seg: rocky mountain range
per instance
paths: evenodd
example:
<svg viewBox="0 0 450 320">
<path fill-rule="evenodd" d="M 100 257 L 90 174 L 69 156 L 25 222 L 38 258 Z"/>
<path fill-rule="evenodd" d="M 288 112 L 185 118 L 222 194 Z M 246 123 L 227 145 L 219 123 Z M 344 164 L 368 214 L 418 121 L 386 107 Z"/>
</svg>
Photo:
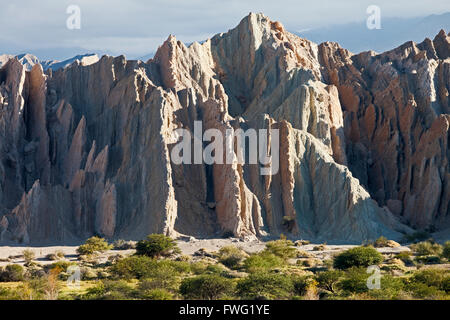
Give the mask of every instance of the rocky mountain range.
<svg viewBox="0 0 450 320">
<path fill-rule="evenodd" d="M 280 22 L 272 21 L 262 14 L 251 13 L 235 28 L 205 41 L 187 46 L 171 35 L 160 47 L 153 58 L 145 62 L 109 56 L 87 63 L 75 62 L 54 70 L 35 62 L 30 69 L 15 57 L 4 58 L 0 71 L 0 243 L 18 242 L 35 244 L 77 242 L 95 234 L 109 238 L 139 239 L 150 233 L 164 233 L 172 236 L 264 238 L 278 237 L 282 233 L 290 238 L 339 243 L 357 243 L 383 235 L 396 241 L 406 233 L 424 229 L 448 234 L 450 226 L 450 178 L 448 133 L 450 118 L 450 35 L 443 30 L 432 40 L 427 38 L 421 43 L 408 42 L 393 50 L 379 54 L 371 51 L 355 54 L 331 42 L 317 44 L 287 32 Z M 280 170 L 276 175 L 259 175 L 260 164 L 174 164 L 170 159 L 174 130 L 181 128 L 193 131 L 195 120 L 201 120 L 204 129 L 215 128 L 223 131 L 229 128 L 280 129 Z"/>
</svg>

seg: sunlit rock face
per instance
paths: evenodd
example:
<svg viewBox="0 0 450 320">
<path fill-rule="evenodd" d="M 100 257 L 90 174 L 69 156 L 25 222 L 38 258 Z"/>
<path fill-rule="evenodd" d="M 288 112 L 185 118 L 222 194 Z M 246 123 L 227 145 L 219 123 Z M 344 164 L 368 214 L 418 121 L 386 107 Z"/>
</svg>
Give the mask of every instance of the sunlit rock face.
<svg viewBox="0 0 450 320">
<path fill-rule="evenodd" d="M 0 72 L 0 242 L 47 243 L 66 243 L 79 241 L 95 234 L 110 238 L 138 239 L 155 232 L 176 236 L 219 237 L 232 234 L 242 238 L 272 238 L 284 234 L 291 238 L 305 238 L 317 241 L 356 243 L 382 235 L 397 240 L 412 227 L 445 229 L 449 224 L 449 149 L 448 145 L 449 109 L 449 37 L 443 32 L 420 44 L 408 43 L 383 55 L 368 52 L 355 55 L 333 43 L 316 44 L 287 32 L 282 25 L 261 14 L 249 14 L 236 28 L 205 41 L 186 46 L 171 35 L 148 62 L 128 61 L 123 57 L 103 57 L 98 61 L 76 62 L 56 70 L 44 70 L 38 62 L 29 69 L 16 58 L 3 56 Z M 196 120 L 201 122 L 202 130 L 215 129 L 222 133 L 232 129 L 266 129 L 269 141 L 275 128 L 279 133 L 279 169 L 274 175 L 261 175 L 262 164 L 223 163 L 175 164 L 170 157 L 177 140 L 176 130 L 182 128 L 194 134 Z"/>
</svg>

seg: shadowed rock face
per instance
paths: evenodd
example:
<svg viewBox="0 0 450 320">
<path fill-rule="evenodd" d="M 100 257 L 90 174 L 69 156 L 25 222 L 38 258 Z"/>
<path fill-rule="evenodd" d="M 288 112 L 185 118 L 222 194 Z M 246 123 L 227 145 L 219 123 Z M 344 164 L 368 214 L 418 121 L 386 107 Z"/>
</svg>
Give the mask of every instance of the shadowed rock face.
<svg viewBox="0 0 450 320">
<path fill-rule="evenodd" d="M 319 59 L 323 68 L 324 81 L 337 86 L 344 116 L 344 127 L 348 165 L 352 172 L 368 190 L 373 198 L 382 206 L 386 205 L 396 215 L 402 217 L 414 227 L 423 228 L 438 228 L 449 223 L 450 179 L 448 131 L 450 119 L 449 91 L 450 87 L 450 37 L 442 30 L 433 40 L 427 39 L 419 44 L 408 42 L 394 50 L 377 55 L 373 51 L 354 55 L 333 43 L 324 43 L 319 46 Z"/>
<path fill-rule="evenodd" d="M 288 33 L 280 23 L 271 21 L 262 14 L 249 14 L 236 28 L 200 44 L 195 43 L 188 47 L 170 36 L 147 63 L 105 56 L 96 63 L 85 65 L 77 63 L 54 72 L 45 72 L 38 63 L 28 72 L 17 59 L 9 59 L 0 70 L 0 242 L 67 243 L 97 234 L 110 238 L 140 239 L 149 233 L 160 232 L 174 236 L 182 234 L 200 237 L 215 237 L 231 233 L 240 237 L 277 237 L 282 232 L 290 237 L 332 242 L 358 242 L 383 235 L 396 240 L 411 229 L 402 223 L 420 227 L 449 223 L 448 151 L 449 101 L 449 38 L 442 32 L 435 39 L 418 45 L 410 43 L 384 54 L 365 53 L 354 55 L 332 43 L 316 44 Z M 174 164 L 170 159 L 171 150 L 175 146 L 174 131 L 181 127 L 193 133 L 195 120 L 202 121 L 203 129 L 267 129 L 269 140 L 273 138 L 270 129 L 279 129 L 279 171 L 273 175 L 260 175 L 260 164 Z"/>
</svg>

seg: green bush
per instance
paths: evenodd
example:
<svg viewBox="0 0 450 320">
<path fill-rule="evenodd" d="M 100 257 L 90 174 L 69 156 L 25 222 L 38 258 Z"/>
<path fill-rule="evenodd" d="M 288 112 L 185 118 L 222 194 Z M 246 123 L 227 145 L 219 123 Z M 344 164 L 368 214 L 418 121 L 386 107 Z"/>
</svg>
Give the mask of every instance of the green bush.
<svg viewBox="0 0 450 320">
<path fill-rule="evenodd" d="M 437 269 L 433 269 L 429 268 L 431 269 L 426 269 L 417 271 L 414 273 L 410 279 L 411 282 L 416 283 L 422 283 L 427 285 L 428 286 L 433 286 L 440 289 L 444 289 L 444 281 L 449 275 L 450 277 L 450 272 L 442 270 Z"/>
<path fill-rule="evenodd" d="M 104 280 L 96 286 L 88 289 L 86 294 L 82 297 L 85 299 L 98 300 L 127 300 L 134 299 L 137 294 L 134 288 L 130 284 L 123 280 L 116 281 L 110 280 Z"/>
<path fill-rule="evenodd" d="M 158 258 L 162 256 L 167 257 L 180 253 L 180 251 L 175 241 L 169 237 L 162 234 L 149 234 L 145 240 L 142 240 L 137 243 L 136 248 L 137 251 L 136 254 L 143 255 L 151 257 Z"/>
<path fill-rule="evenodd" d="M 301 276 L 295 275 L 291 277 L 293 285 L 293 289 L 295 294 L 301 296 L 305 295 L 307 292 L 309 287 L 314 283 L 315 283 L 314 279 L 309 276 Z"/>
<path fill-rule="evenodd" d="M 67 269 L 72 265 L 76 265 L 78 264 L 74 262 L 64 261 L 57 261 L 57 262 L 47 265 L 43 268 L 47 271 L 49 271 L 56 268 L 59 269 L 60 272 L 67 272 Z"/>
<path fill-rule="evenodd" d="M 384 247 L 388 246 L 389 242 L 389 241 L 386 237 L 382 236 L 381 236 L 373 242 L 373 246 L 376 247 Z"/>
<path fill-rule="evenodd" d="M 424 284 L 425 283 L 410 283 L 406 288 L 411 295 L 415 298 L 424 299 L 433 299 L 431 300 L 440 299 L 445 295 L 445 292 L 438 289 L 438 288 Z"/>
<path fill-rule="evenodd" d="M 0 287 L 0 301 L 3 300 L 20 300 L 21 298 L 21 296 L 17 289 L 13 290 L 14 289 Z"/>
<path fill-rule="evenodd" d="M 136 243 L 133 241 L 128 241 L 121 239 L 117 240 L 113 243 L 113 248 L 116 250 L 124 250 L 135 249 L 136 247 Z"/>
<path fill-rule="evenodd" d="M 369 291 L 367 284 L 367 280 L 370 274 L 366 273 L 366 269 L 361 267 L 350 267 L 345 273 L 343 279 L 339 281 L 338 285 L 339 289 L 346 291 L 348 293 L 361 293 Z"/>
<path fill-rule="evenodd" d="M 20 265 L 14 264 L 10 264 L 5 267 L 0 273 L 0 281 L 3 282 L 14 282 L 23 281 L 24 279 L 24 268 Z"/>
<path fill-rule="evenodd" d="M 190 271 L 189 263 L 178 261 L 163 260 L 159 261 L 146 256 L 132 256 L 117 261 L 115 264 L 110 267 L 111 274 L 117 278 L 128 279 L 160 278 L 168 278 L 173 277 L 182 273 L 186 273 Z"/>
<path fill-rule="evenodd" d="M 371 290 L 367 291 L 370 297 L 381 300 L 386 300 L 399 299 L 404 293 L 404 283 L 400 278 L 389 275 L 383 275 L 380 280 L 380 289 Z"/>
<path fill-rule="evenodd" d="M 397 258 L 401 260 L 406 264 L 410 265 L 413 264 L 412 256 L 412 252 L 408 251 L 402 251 L 396 255 L 396 259 Z"/>
<path fill-rule="evenodd" d="M 228 279 L 215 274 L 207 274 L 189 278 L 184 278 L 180 286 L 180 292 L 185 298 L 190 299 L 195 299 L 214 300 L 222 298 L 227 296 L 233 293 L 234 287 L 233 282 Z"/>
<path fill-rule="evenodd" d="M 112 249 L 112 245 L 109 245 L 107 241 L 105 239 L 98 237 L 94 236 L 86 240 L 85 244 L 79 246 L 77 250 L 77 253 L 81 255 L 88 255 L 93 254 L 96 252 L 103 252 Z"/>
<path fill-rule="evenodd" d="M 438 256 L 420 256 L 416 258 L 416 261 L 421 264 L 425 264 L 429 265 L 434 264 L 439 264 L 442 262 L 440 257 Z"/>
<path fill-rule="evenodd" d="M 424 269 L 414 272 L 412 276 L 404 279 L 405 288 L 414 298 L 427 299 L 440 299 L 444 297 L 446 292 L 449 292 L 450 273 L 448 270 L 429 268 L 428 269 Z"/>
<path fill-rule="evenodd" d="M 293 241 L 287 240 L 278 240 L 274 241 L 270 241 L 266 243 L 266 246 L 265 251 L 283 259 L 284 260 L 286 260 L 290 258 L 295 258 L 297 255 L 297 249 L 293 247 L 294 245 Z"/>
<path fill-rule="evenodd" d="M 443 257 L 447 259 L 448 260 L 450 260 L 450 241 L 446 241 L 443 247 L 443 251 L 442 253 Z"/>
<path fill-rule="evenodd" d="M 148 300 L 173 300 L 174 296 L 172 293 L 164 289 L 151 289 L 140 293 L 140 298 Z"/>
<path fill-rule="evenodd" d="M 222 264 L 230 268 L 236 268 L 240 266 L 241 262 L 245 259 L 246 255 L 242 250 L 233 246 L 225 246 L 220 249 L 218 254 L 219 260 Z"/>
<path fill-rule="evenodd" d="M 256 273 L 240 280 L 237 285 L 237 293 L 241 298 L 248 299 L 288 299 L 293 295 L 294 289 L 294 284 L 291 278 L 285 275 L 263 272 L 261 273 Z"/>
<path fill-rule="evenodd" d="M 450 275 L 447 275 L 442 281 L 441 286 L 442 290 L 444 290 L 447 294 L 450 293 Z"/>
<path fill-rule="evenodd" d="M 429 241 L 424 241 L 426 242 L 421 242 L 411 245 L 411 250 L 419 256 L 434 255 L 438 255 L 442 254 L 443 249 L 441 245 L 440 244 Z"/>
<path fill-rule="evenodd" d="M 382 254 L 372 247 L 356 247 L 347 250 L 341 253 L 335 257 L 334 262 L 334 267 L 338 269 L 347 269 L 351 267 L 366 267 L 372 265 L 376 265 L 382 262 L 383 258 Z"/>
<path fill-rule="evenodd" d="M 248 272 L 252 273 L 256 272 L 265 271 L 284 265 L 284 260 L 278 256 L 272 253 L 266 252 L 268 251 L 264 251 L 259 253 L 250 255 L 244 262 L 244 269 Z"/>
<path fill-rule="evenodd" d="M 165 277 L 158 276 L 156 277 L 143 279 L 139 281 L 138 288 L 139 292 L 143 295 L 147 295 L 150 291 L 158 289 L 163 289 L 169 291 L 174 291 L 178 290 L 179 282 L 178 278 L 173 275 Z"/>
<path fill-rule="evenodd" d="M 336 286 L 337 284 L 343 276 L 344 274 L 342 271 L 338 270 L 331 270 L 327 271 L 320 272 L 316 275 L 316 279 L 319 288 L 329 291 L 333 293 L 336 291 Z"/>
</svg>

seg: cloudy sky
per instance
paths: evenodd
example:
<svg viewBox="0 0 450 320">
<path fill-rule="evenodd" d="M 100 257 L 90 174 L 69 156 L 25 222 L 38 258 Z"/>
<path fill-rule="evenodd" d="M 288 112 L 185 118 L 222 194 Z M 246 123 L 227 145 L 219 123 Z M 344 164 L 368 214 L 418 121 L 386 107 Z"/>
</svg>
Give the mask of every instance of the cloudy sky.
<svg viewBox="0 0 450 320">
<path fill-rule="evenodd" d="M 42 0 L 38 1 L 26 0 L 15 1 L 0 0 L 0 53 L 18 54 L 24 52 L 31 52 L 45 59 L 52 57 L 59 59 L 65 58 L 77 53 L 94 52 L 107 53 L 115 55 L 124 54 L 130 58 L 136 58 L 155 51 L 170 33 L 185 42 L 205 39 L 217 33 L 226 31 L 236 26 L 241 19 L 250 12 L 263 12 L 273 20 L 280 20 L 287 29 L 294 32 L 308 29 L 367 20 L 366 8 L 373 4 L 380 6 L 382 17 L 411 17 L 450 12 L 450 0 L 440 0 L 417 1 L 409 0 L 346 0 L 342 1 L 328 0 L 189 0 L 130 0 L 126 1 L 110 0 Z M 69 30 L 65 24 L 69 16 L 66 12 L 68 5 L 78 5 L 81 10 L 81 30 Z"/>
</svg>

